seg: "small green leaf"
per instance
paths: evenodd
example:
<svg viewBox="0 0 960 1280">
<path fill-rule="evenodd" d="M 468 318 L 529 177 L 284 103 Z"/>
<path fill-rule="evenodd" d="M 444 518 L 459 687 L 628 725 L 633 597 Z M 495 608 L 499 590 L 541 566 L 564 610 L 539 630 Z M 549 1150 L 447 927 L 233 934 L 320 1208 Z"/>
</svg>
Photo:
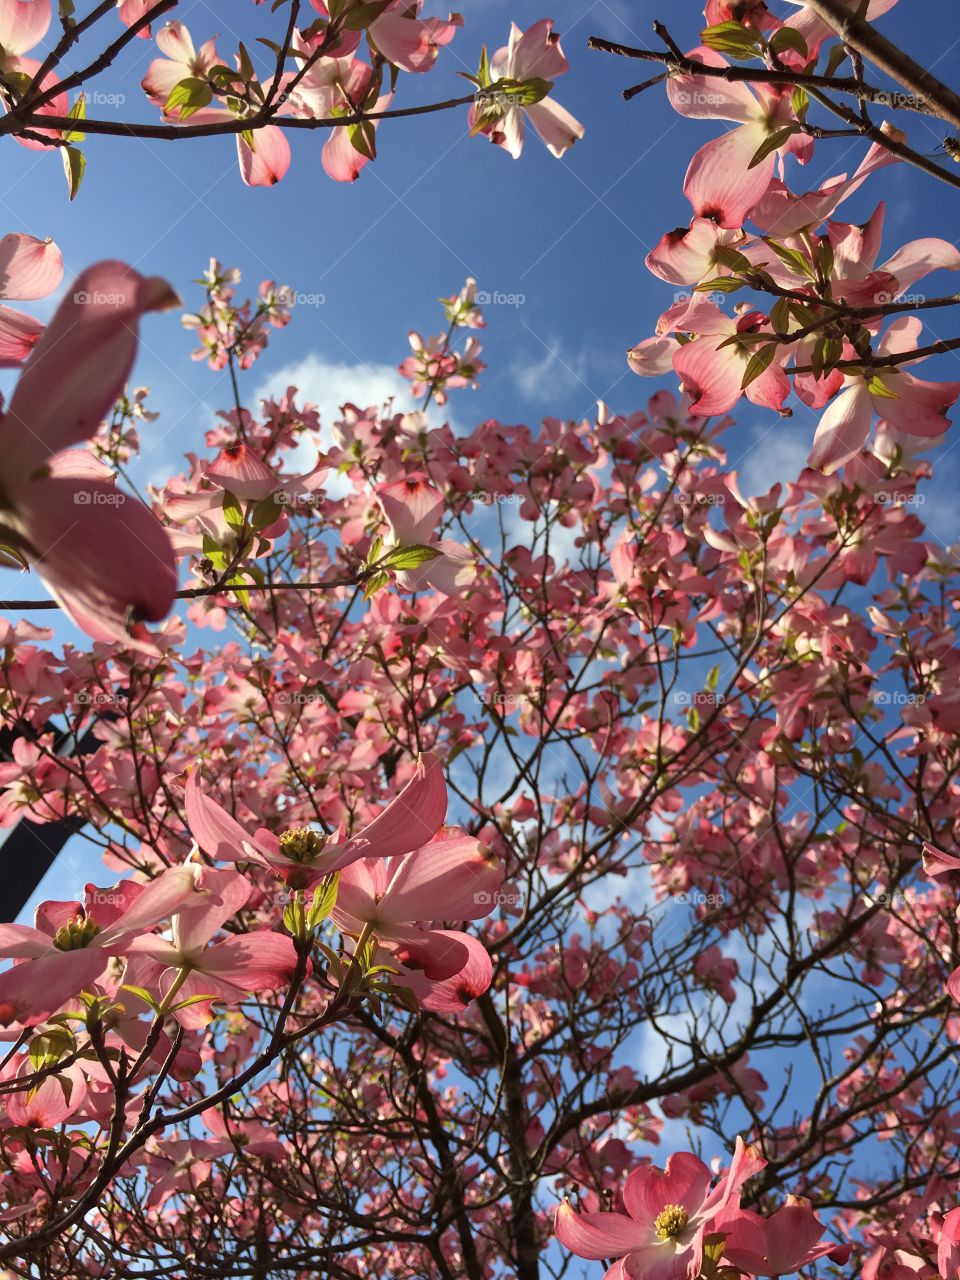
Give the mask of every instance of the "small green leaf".
<svg viewBox="0 0 960 1280">
<path fill-rule="evenodd" d="M 774 34 L 769 43 L 771 48 L 778 54 L 789 50 L 797 53 L 806 60 L 808 56 L 808 49 L 806 41 L 800 32 L 788 26 L 783 26 Z"/>
<path fill-rule="evenodd" d="M 704 281 L 697 285 L 695 291 L 706 293 L 710 292 L 733 293 L 746 286 L 745 282 L 736 277 L 717 277 L 709 280 Z"/>
<path fill-rule="evenodd" d="M 879 398 L 888 399 L 896 399 L 899 397 L 884 383 L 882 376 L 874 374 L 869 380 L 868 388 L 869 393 Z"/>
<path fill-rule="evenodd" d="M 164 107 L 165 114 L 179 113 L 178 118 L 182 121 L 188 119 L 192 114 L 206 106 L 212 101 L 213 93 L 208 81 L 193 77 L 187 77 L 172 88 Z"/>
<path fill-rule="evenodd" d="M 416 545 L 407 547 L 398 547 L 388 553 L 382 562 L 384 567 L 397 571 L 413 570 L 424 563 L 439 558 L 443 554 L 435 547 Z"/>
<path fill-rule="evenodd" d="M 726 21 L 706 28 L 700 34 L 701 42 L 709 48 L 738 60 L 746 60 L 757 56 L 759 36 L 756 32 L 746 28 L 736 21 Z"/>
<path fill-rule="evenodd" d="M 336 903 L 340 877 L 338 872 L 323 880 L 314 891 L 313 901 L 307 917 L 307 926 L 312 929 L 325 920 L 331 913 Z"/>
<path fill-rule="evenodd" d="M 383 587 L 389 583 L 389 575 L 382 570 L 379 570 L 368 579 L 365 585 L 362 597 L 363 601 L 367 601 Z"/>
<path fill-rule="evenodd" d="M 778 344 L 772 343 L 755 352 L 747 363 L 740 389 L 744 390 L 766 371 L 773 361 L 778 349 Z"/>
<path fill-rule="evenodd" d="M 752 169 L 761 163 L 768 155 L 777 150 L 798 130 L 796 125 L 789 125 L 776 131 L 765 140 L 757 150 L 748 164 L 747 168 Z"/>
<path fill-rule="evenodd" d="M 76 147 L 68 145 L 59 148 L 67 181 L 70 201 L 74 200 L 80 188 L 86 168 L 86 158 L 83 152 Z"/>
<path fill-rule="evenodd" d="M 244 521 L 244 510 L 236 496 L 228 491 L 224 493 L 223 510 L 224 517 L 228 525 L 234 529 L 242 528 Z"/>
</svg>

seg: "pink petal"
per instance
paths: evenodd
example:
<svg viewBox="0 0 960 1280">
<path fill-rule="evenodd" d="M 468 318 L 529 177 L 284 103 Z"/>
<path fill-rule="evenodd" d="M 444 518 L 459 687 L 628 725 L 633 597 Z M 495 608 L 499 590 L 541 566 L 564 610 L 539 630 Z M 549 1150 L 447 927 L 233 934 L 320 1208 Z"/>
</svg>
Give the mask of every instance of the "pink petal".
<svg viewBox="0 0 960 1280">
<path fill-rule="evenodd" d="M 10 493 L 15 505 L 11 524 L 22 538 L 31 564 L 35 566 L 43 582 L 79 627 L 94 639 L 127 641 L 129 621 L 159 621 L 169 613 L 178 587 L 174 556 L 167 533 L 147 507 L 108 484 L 85 479 L 51 478 L 18 485 Z"/>
<path fill-rule="evenodd" d="M 446 787 L 441 767 L 435 757 L 428 753 L 418 759 L 413 775 L 404 787 L 379 815 L 363 828 L 356 839 L 364 842 L 363 853 L 369 857 L 383 858 L 405 854 L 427 843 L 437 832 L 443 823 L 447 804 Z"/>
<path fill-rule="evenodd" d="M 212 869 L 204 867 L 198 874 L 196 886 L 198 892 L 191 894 L 174 917 L 173 926 L 174 944 L 186 955 L 201 951 L 226 921 L 230 920 L 247 903 L 253 887 L 245 877 L 230 869 Z"/>
<path fill-rule="evenodd" d="M 960 250 L 954 245 L 941 239 L 925 238 L 910 242 L 904 246 L 883 265 L 882 269 L 896 277 L 899 285 L 899 292 L 905 292 L 918 280 L 936 269 L 960 270 Z"/>
<path fill-rule="evenodd" d="M 237 139 L 238 159 L 243 182 L 249 186 L 272 186 L 279 182 L 287 172 L 291 159 L 290 147 L 284 132 L 276 125 L 267 125 L 255 131 L 253 147 L 238 134 Z"/>
<path fill-rule="evenodd" d="M 156 44 L 166 58 L 179 65 L 177 69 L 180 80 L 191 74 L 191 65 L 196 59 L 196 50 L 188 29 L 182 22 L 172 21 L 164 24 L 156 36 Z"/>
<path fill-rule="evenodd" d="M 26 962 L 0 974 L 0 1026 L 16 1021 L 31 1026 L 45 1020 L 60 1009 L 66 1002 L 98 978 L 109 963 L 109 955 L 101 948 L 94 947 L 68 952 L 58 952 Z"/>
<path fill-rule="evenodd" d="M 860 451 L 867 438 L 873 414 L 871 400 L 861 379 L 856 385 L 845 390 L 833 400 L 820 418 L 808 464 L 829 475 Z"/>
<path fill-rule="evenodd" d="M 490 913 L 504 874 L 503 863 L 476 839 L 464 835 L 427 844 L 404 858 L 392 872 L 388 887 L 377 913 L 380 920 L 393 923 L 421 920 L 453 920 L 482 918 Z"/>
<path fill-rule="evenodd" d="M 118 15 L 121 21 L 128 27 L 133 25 L 154 7 L 155 0 L 123 0 L 118 6 Z M 137 33 L 142 38 L 148 38 L 152 32 L 148 24 Z"/>
<path fill-rule="evenodd" d="M 674 109 L 683 116 L 694 119 L 723 119 L 744 123 L 755 122 L 761 117 L 762 109 L 756 97 L 745 83 L 726 83 L 718 78 L 703 76 L 669 76 L 666 84 L 667 96 Z M 722 56 L 705 46 L 692 49 L 688 55 L 692 59 L 710 66 L 724 67 L 729 65 Z"/>
<path fill-rule="evenodd" d="M 512 44 L 511 75 L 518 79 L 539 78 L 552 81 L 569 70 L 569 64 L 560 46 L 559 39 L 553 32 L 553 23 L 551 19 L 542 19 L 531 26 Z"/>
<path fill-rule="evenodd" d="M 623 1186 L 623 1201 L 628 1214 L 639 1223 L 652 1225 L 665 1205 L 680 1205 L 692 1216 L 702 1207 L 711 1178 L 710 1169 L 695 1156 L 685 1151 L 670 1155 L 663 1170 L 650 1166 L 640 1166 L 629 1175 Z"/>
<path fill-rule="evenodd" d="M 624 1214 L 616 1213 L 577 1213 L 565 1200 L 557 1211 L 554 1224 L 556 1237 L 563 1245 L 577 1256 L 589 1260 L 602 1260 L 631 1252 L 649 1245 L 653 1228 L 644 1229 Z"/>
<path fill-rule="evenodd" d="M 39 341 L 44 331 L 44 325 L 31 316 L 0 304 L 0 368 L 10 368 L 19 366 L 27 357 Z"/>
<path fill-rule="evenodd" d="M 584 136 L 584 126 L 568 111 L 552 98 L 548 96 L 526 108 L 527 117 L 535 131 L 552 155 L 559 158 L 577 141 Z"/>
<path fill-rule="evenodd" d="M 960 858 L 945 852 L 928 843 L 924 843 L 923 850 L 923 868 L 926 874 L 932 878 L 936 878 L 955 871 L 960 871 Z"/>
<path fill-rule="evenodd" d="M 347 127 L 335 127 L 323 147 L 321 157 L 323 169 L 332 180 L 343 182 L 354 182 L 368 162 L 368 158 L 360 154 L 352 145 Z"/>
<path fill-rule="evenodd" d="M 775 154 L 771 153 L 751 169 L 747 167 L 767 135 L 762 126 L 747 124 L 735 129 L 701 147 L 690 162 L 684 182 L 684 192 L 699 217 L 711 218 L 724 228 L 740 228 L 753 208 L 765 194 L 773 177 Z"/>
<path fill-rule="evenodd" d="M 714 264 L 714 255 L 720 236 L 720 230 L 711 219 L 694 218 L 688 228 L 678 228 L 665 234 L 645 259 L 646 265 L 651 272 L 669 283 L 677 285 L 692 285 L 700 282 Z"/>
<path fill-rule="evenodd" d="M 691 414 L 704 417 L 725 413 L 737 403 L 743 393 L 741 388 L 745 365 L 737 351 L 731 346 L 720 348 L 721 339 L 713 335 L 698 338 L 677 348 L 673 360 L 673 367 L 681 379 L 684 388 L 692 397 Z"/>
<path fill-rule="evenodd" d="M 7 55 L 26 53 L 42 40 L 48 30 L 51 19 L 51 0 L 3 0 L 0 4 L 0 44 Z"/>
<path fill-rule="evenodd" d="M 50 953 L 52 945 L 52 934 L 55 929 L 49 931 L 18 924 L 1 924 L 0 929 L 0 956 L 7 958 L 38 958 Z M 55 905 L 75 908 L 68 914 L 74 917 L 79 909 L 79 903 L 67 904 L 42 904 L 46 906 Z M 38 908 L 38 923 L 43 922 Z"/>
<path fill-rule="evenodd" d="M 61 252 L 52 239 L 40 240 L 28 235 L 11 233 L 0 239 L 0 297 L 28 300 L 38 299 L 47 295 L 57 288 L 63 276 L 63 264 Z"/>
<path fill-rule="evenodd" d="M 205 950 L 198 961 L 201 973 L 227 981 L 249 993 L 278 988 L 288 984 L 297 963 L 296 950 L 292 938 L 273 931 L 259 930 L 253 934 L 232 937 Z"/>
<path fill-rule="evenodd" d="M 250 859 L 249 848 L 251 844 L 251 838 L 244 830 L 217 802 L 204 794 L 201 788 L 200 769 L 196 766 L 190 770 L 185 789 L 185 808 L 188 827 L 201 850 L 216 861 L 241 861 Z"/>
<path fill-rule="evenodd" d="M 895 394 L 896 398 L 873 397 L 873 406 L 876 413 L 897 430 L 912 436 L 936 438 L 943 434 L 951 424 L 945 414 L 960 396 L 960 382 L 935 383 L 923 381 L 900 369 L 895 373 L 885 372 L 880 375 L 886 386 Z"/>
<path fill-rule="evenodd" d="M 258 500 L 266 497 L 278 488 L 279 482 L 274 472 L 246 445 L 241 443 L 221 452 L 212 464 L 206 468 L 204 474 L 216 483 L 239 498 Z"/>
<path fill-rule="evenodd" d="M 75 282 L 25 364 L 3 423 L 3 482 L 5 486 L 33 474 L 53 453 L 92 436 L 122 391 L 132 369 L 138 344 L 137 323 L 143 313 L 176 305 L 180 302 L 168 284 L 157 277 L 145 278 L 123 263 L 107 260 L 87 269 Z"/>
<path fill-rule="evenodd" d="M 414 472 L 401 480 L 379 486 L 375 492 L 386 520 L 397 543 L 404 546 L 430 543 L 443 510 L 443 497 L 422 472 Z"/>
</svg>

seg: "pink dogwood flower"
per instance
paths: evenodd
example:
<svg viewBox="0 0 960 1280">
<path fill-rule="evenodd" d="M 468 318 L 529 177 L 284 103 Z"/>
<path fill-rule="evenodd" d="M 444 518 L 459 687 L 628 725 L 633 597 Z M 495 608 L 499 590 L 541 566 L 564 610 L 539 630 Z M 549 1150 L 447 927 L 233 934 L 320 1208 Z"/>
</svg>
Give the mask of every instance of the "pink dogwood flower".
<svg viewBox="0 0 960 1280">
<path fill-rule="evenodd" d="M 472 106 L 469 116 L 471 131 L 483 134 L 515 158 L 521 156 L 524 140 L 526 118 L 553 156 L 560 157 L 584 134 L 584 127 L 566 110 L 546 94 L 527 105 L 523 105 L 523 95 L 516 96 L 504 89 L 502 94 Z M 512 24 L 508 44 L 497 51 L 489 62 L 489 83 L 481 83 L 480 88 L 486 88 L 502 80 L 519 84 L 534 82 L 539 92 L 545 83 L 548 91 L 554 79 L 569 70 L 569 64 L 560 46 L 560 36 L 553 31 L 552 19 L 543 19 L 522 32 L 516 24 Z"/>
<path fill-rule="evenodd" d="M 618 1259 L 607 1271 L 605 1280 L 687 1280 L 700 1274 L 704 1238 L 714 1219 L 732 1203 L 743 1183 L 767 1163 L 738 1138 L 732 1165 L 713 1191 L 708 1190 L 712 1179 L 710 1168 L 690 1153 L 671 1154 L 663 1170 L 650 1165 L 638 1167 L 628 1176 L 622 1189 L 626 1213 L 602 1212 L 577 1213 L 566 1201 L 559 1205 L 554 1228 L 559 1241 L 579 1257 L 593 1260 Z"/>
<path fill-rule="evenodd" d="M 308 828 L 291 828 L 279 837 L 261 827 L 252 838 L 218 803 L 203 794 L 198 769 L 191 770 L 186 787 L 186 815 L 191 834 L 205 853 L 219 861 L 251 861 L 267 867 L 293 889 L 308 889 L 361 857 L 384 858 L 405 854 L 428 842 L 440 828 L 446 812 L 446 788 L 440 765 L 431 754 L 419 757 L 412 777 L 381 813 L 354 836 L 345 839 L 340 830 L 330 839 Z"/>
<path fill-rule="evenodd" d="M 0 298 L 28 301 L 46 296 L 59 286 L 63 274 L 62 254 L 52 240 L 40 240 L 28 235 L 11 233 L 0 239 Z M 43 332 L 43 324 L 31 316 L 0 304 L 0 368 L 14 367 L 20 364 L 31 351 Z"/>
<path fill-rule="evenodd" d="M 184 866 L 169 869 L 146 885 L 126 881 L 105 890 L 88 884 L 84 905 L 76 901 L 47 901 L 37 908 L 34 925 L 0 924 L 0 957 L 14 959 L 14 966 L 0 974 L 0 1026 L 14 1022 L 31 1025 L 45 1020 L 104 973 L 111 956 L 124 954 L 134 936 L 154 927 L 197 891 L 196 867 Z"/>
<path fill-rule="evenodd" d="M 723 228 L 739 228 L 770 186 L 778 153 L 792 153 L 803 163 L 812 155 L 813 139 L 801 133 L 791 133 L 779 148 L 770 151 L 756 163 L 752 163 L 759 150 L 776 134 L 795 121 L 790 91 L 761 84 L 750 87 L 741 83 L 726 83 L 712 76 L 671 76 L 667 82 L 667 94 L 672 106 L 681 114 L 692 119 L 723 119 L 736 121 L 738 127 L 700 147 L 689 164 L 684 183 L 684 193 L 690 201 L 697 217 L 711 219 Z M 694 48 L 688 56 L 707 65 L 722 67 L 728 64 L 719 54 L 707 47 Z"/>
<path fill-rule="evenodd" d="M 866 442 L 874 415 L 882 419 L 897 432 L 934 439 L 940 437 L 950 425 L 945 413 L 960 397 L 960 382 L 927 383 L 907 372 L 905 366 L 889 367 L 879 366 L 845 377 L 845 387 L 833 400 L 820 418 L 808 465 L 830 474 L 856 455 Z M 875 347 L 878 357 L 909 352 L 918 348 L 922 323 L 918 318 L 903 316 L 891 323 Z"/>
<path fill-rule="evenodd" d="M 172 917 L 170 939 L 151 934 L 134 939 L 126 948 L 127 955 L 147 961 L 147 968 L 138 967 L 139 980 L 158 990 L 165 1002 L 173 1003 L 173 1016 L 187 1029 L 200 1029 L 208 1025 L 213 1015 L 213 1003 L 237 1004 L 251 994 L 287 985 L 298 961 L 291 937 L 269 930 L 229 936 L 209 946 L 212 938 L 246 903 L 254 887 L 239 872 L 202 867 L 197 876 L 197 887 L 209 896 L 205 903 L 185 906 Z M 189 1000 L 188 1006 L 179 1009 L 175 1004 Z"/>
<path fill-rule="evenodd" d="M 181 107 L 168 105 L 172 91 L 185 80 L 206 81 L 212 68 L 221 64 L 213 39 L 208 41 L 197 51 L 187 28 L 181 22 L 169 22 L 161 29 L 156 38 L 157 45 L 165 56 L 152 62 L 141 84 L 147 95 L 168 118 L 196 124 L 235 120 L 237 115 L 226 107 L 207 105 L 184 115 Z M 252 186 L 271 186 L 280 181 L 289 169 L 291 157 L 289 144 L 282 130 L 277 125 L 266 125 L 257 129 L 251 139 L 236 135 L 238 162 L 243 183 Z"/>
<path fill-rule="evenodd" d="M 746 1274 L 774 1277 L 791 1274 L 819 1258 L 829 1257 L 839 1262 L 845 1261 L 850 1251 L 850 1245 L 838 1245 L 820 1240 L 825 1229 L 812 1210 L 808 1201 L 789 1195 L 786 1204 L 767 1218 L 751 1211 L 736 1208 L 714 1220 L 713 1229 L 726 1235 L 723 1258 Z"/>
<path fill-rule="evenodd" d="M 476 569 L 473 554 L 460 543 L 449 539 L 433 540 L 444 506 L 443 495 L 430 484 L 424 473 L 414 472 L 400 480 L 379 486 L 376 495 L 390 532 L 385 544 L 386 549 L 429 545 L 439 553 L 415 568 L 396 572 L 397 584 L 407 591 L 421 591 L 432 587 L 449 595 L 459 594 L 474 580 Z"/>
<path fill-rule="evenodd" d="M 382 959 L 399 971 L 392 976 L 393 984 L 410 988 L 424 1007 L 439 1011 L 457 1011 L 489 987 L 493 970 L 487 951 L 475 937 L 459 931 L 433 927 L 423 921 L 477 919 L 489 915 L 503 877 L 503 866 L 480 842 L 455 828 L 441 830 L 430 842 L 408 854 L 388 860 L 365 858 L 342 871 L 332 918 L 342 932 L 353 938 L 374 936 Z"/>
<path fill-rule="evenodd" d="M 176 305 L 179 301 L 165 280 L 143 277 L 121 262 L 106 261 L 82 272 L 24 365 L 9 406 L 0 423 L 5 446 L 0 463 L 0 539 L 18 548 L 71 618 L 93 639 L 129 642 L 128 623 L 165 618 L 174 600 L 177 583 L 173 552 L 163 527 L 143 504 L 117 490 L 109 473 L 90 454 L 68 448 L 90 438 L 123 390 L 137 353 L 137 323 L 142 314 Z"/>
</svg>

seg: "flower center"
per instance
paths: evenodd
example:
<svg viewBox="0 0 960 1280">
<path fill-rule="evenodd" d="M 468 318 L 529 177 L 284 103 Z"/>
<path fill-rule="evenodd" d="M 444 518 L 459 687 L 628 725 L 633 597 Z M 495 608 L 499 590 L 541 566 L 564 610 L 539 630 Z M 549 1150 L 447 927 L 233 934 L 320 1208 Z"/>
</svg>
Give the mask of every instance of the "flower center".
<svg viewBox="0 0 960 1280">
<path fill-rule="evenodd" d="M 680 1234 L 687 1225 L 688 1221 L 688 1213 L 682 1206 L 675 1204 L 667 1204 L 654 1220 L 654 1229 L 657 1236 L 662 1240 L 667 1240 Z"/>
<path fill-rule="evenodd" d="M 323 850 L 326 843 L 326 836 L 319 834 L 308 828 L 301 827 L 288 830 L 281 835 L 279 840 L 281 852 L 287 857 L 300 864 L 308 864 L 313 862 Z"/>
<path fill-rule="evenodd" d="M 54 947 L 62 951 L 71 951 L 85 948 L 100 931 L 101 927 L 90 916 L 82 917 L 78 916 L 70 920 L 56 931 L 53 940 Z"/>
</svg>

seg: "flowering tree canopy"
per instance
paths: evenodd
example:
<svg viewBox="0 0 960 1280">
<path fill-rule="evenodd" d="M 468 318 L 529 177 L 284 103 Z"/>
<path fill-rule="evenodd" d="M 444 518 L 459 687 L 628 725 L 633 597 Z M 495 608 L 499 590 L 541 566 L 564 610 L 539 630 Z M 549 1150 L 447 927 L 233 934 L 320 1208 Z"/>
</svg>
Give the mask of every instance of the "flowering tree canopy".
<svg viewBox="0 0 960 1280">
<path fill-rule="evenodd" d="M 626 416 L 601 401 L 587 418 L 454 428 L 440 409 L 483 376 L 484 296 L 472 278 L 442 302 L 443 326 L 395 357 L 419 407 L 349 401 L 329 425 L 296 386 L 258 400 L 248 372 L 297 314 L 292 286 L 266 279 L 248 300 L 239 271 L 214 259 L 189 292 L 122 261 L 95 262 L 69 283 L 47 319 L 0 307 L 0 359 L 13 376 L 0 427 L 0 549 L 6 567 L 35 572 L 49 598 L 3 601 L 0 703 L 12 745 L 0 767 L 0 825 L 71 823 L 100 854 L 103 873 L 0 928 L 0 1265 L 37 1280 L 268 1277 L 715 1280 L 791 1275 L 917 1280 L 960 1277 L 958 848 L 960 801 L 960 558 L 932 537 L 917 512 L 960 391 L 950 374 L 959 338 L 924 339 L 920 313 L 947 314 L 956 294 L 913 292 L 919 279 L 960 268 L 960 250 L 944 238 L 887 236 L 882 202 L 865 223 L 843 222 L 842 204 L 894 164 L 957 187 L 952 132 L 936 159 L 909 144 L 901 122 L 912 113 L 960 133 L 960 97 L 881 34 L 892 0 L 707 0 L 703 25 L 678 39 L 658 22 L 658 50 L 590 41 L 600 54 L 661 65 L 628 99 L 662 84 L 676 112 L 720 125 L 692 156 L 678 201 L 690 223 L 666 232 L 646 257 L 652 275 L 680 292 L 626 358 L 634 373 L 668 380 Z M 4 132 L 39 152 L 59 151 L 76 195 L 84 130 L 151 140 L 233 134 L 245 183 L 271 186 L 287 171 L 292 129 L 326 128 L 321 164 L 333 179 L 357 178 L 408 74 L 429 72 L 463 25 L 406 2 L 279 4 L 262 14 L 269 70 L 179 20 L 176 0 L 51 8 L 47 0 L 0 0 Z M 481 57 L 465 106 L 469 130 L 519 156 L 527 123 L 559 157 L 584 131 L 551 92 L 567 64 L 551 21 L 540 19 Z M 188 442 L 181 470 L 136 488 L 137 451 L 157 418 L 136 378 L 139 337 L 179 312 L 209 370 L 228 376 L 233 401 Z M 798 472 L 755 494 L 728 454 L 742 398 L 774 425 L 800 405 L 817 413 Z M 142 37 L 158 45 L 142 88 L 163 123 L 94 121 L 76 94 Z M 64 262 L 53 242 L 14 232 L 0 241 L 4 296 L 31 305 L 60 289 Z M 855 163 L 803 191 L 795 171 L 843 137 Z M 112 22 L 105 50 L 70 69 L 79 49 Z M 84 643 L 57 634 L 68 618 Z"/>
</svg>

